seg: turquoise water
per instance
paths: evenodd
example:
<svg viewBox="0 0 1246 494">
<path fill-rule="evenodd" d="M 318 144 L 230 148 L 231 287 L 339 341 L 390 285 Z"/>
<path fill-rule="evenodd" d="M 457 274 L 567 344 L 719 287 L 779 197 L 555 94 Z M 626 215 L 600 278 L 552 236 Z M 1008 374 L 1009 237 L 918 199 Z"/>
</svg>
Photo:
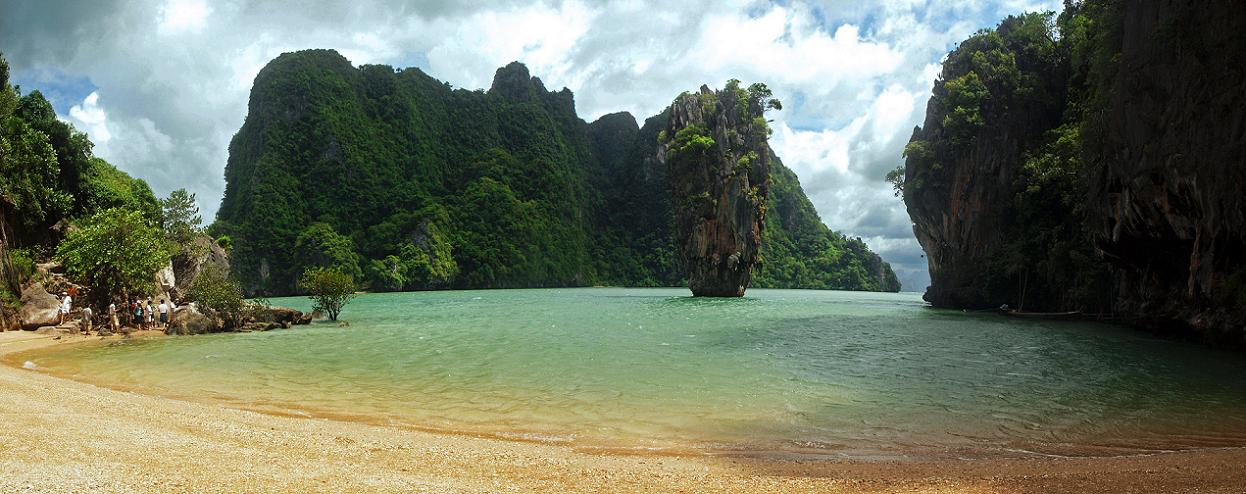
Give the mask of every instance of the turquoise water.
<svg viewBox="0 0 1246 494">
<path fill-rule="evenodd" d="M 743 299 L 693 299 L 682 289 L 587 288 L 370 294 L 358 297 L 342 314 L 349 328 L 326 322 L 289 330 L 145 340 L 94 347 L 81 346 L 28 356 L 41 370 L 112 386 L 270 411 L 357 419 L 387 424 L 567 443 L 585 447 L 765 452 L 838 456 L 959 456 L 1047 454 L 1124 454 L 1155 450 L 1246 445 L 1246 358 L 1193 345 L 1156 339 L 1142 333 L 1101 324 L 1035 321 L 930 309 L 914 294 L 753 289 Z M 272 299 L 273 304 L 308 309 L 306 298 Z"/>
</svg>

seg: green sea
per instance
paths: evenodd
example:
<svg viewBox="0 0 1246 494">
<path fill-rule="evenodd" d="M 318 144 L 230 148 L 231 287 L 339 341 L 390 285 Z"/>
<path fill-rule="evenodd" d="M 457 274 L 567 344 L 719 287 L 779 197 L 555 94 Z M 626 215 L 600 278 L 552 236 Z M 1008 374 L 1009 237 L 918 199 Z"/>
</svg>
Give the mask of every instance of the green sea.
<svg viewBox="0 0 1246 494">
<path fill-rule="evenodd" d="M 350 325 L 321 322 L 288 330 L 142 340 L 67 347 L 20 356 L 38 370 L 107 386 L 268 412 L 365 421 L 395 426 L 568 444 L 588 449 L 873 458 L 1136 454 L 1169 449 L 1246 446 L 1246 357 L 1190 344 L 1163 340 L 1136 331 L 1098 323 L 1019 320 L 995 314 L 937 310 L 927 307 L 916 294 L 754 289 L 740 299 L 691 298 L 685 289 L 585 288 L 394 293 L 361 295 L 340 316 Z M 271 299 L 271 303 L 308 310 L 305 298 Z"/>
</svg>

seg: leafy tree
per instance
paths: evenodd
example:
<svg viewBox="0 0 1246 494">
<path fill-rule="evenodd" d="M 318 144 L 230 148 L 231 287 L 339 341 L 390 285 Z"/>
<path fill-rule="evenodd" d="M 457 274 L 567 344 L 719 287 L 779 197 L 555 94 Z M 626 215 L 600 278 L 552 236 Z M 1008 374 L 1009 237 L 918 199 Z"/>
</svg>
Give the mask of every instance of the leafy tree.
<svg viewBox="0 0 1246 494">
<path fill-rule="evenodd" d="M 67 212 L 73 198 L 56 187 L 59 168 L 54 151 L 44 134 L 35 130 L 19 119 L 9 117 L 3 123 L 3 130 L 0 134 L 0 199 L 27 226 L 33 227 Z"/>
<path fill-rule="evenodd" d="M 206 315 L 219 317 L 226 327 L 240 327 L 246 314 L 247 303 L 244 299 L 241 286 L 237 281 L 232 279 L 219 266 L 211 265 L 196 276 L 187 294 L 188 298 L 196 303 L 197 308 Z"/>
<path fill-rule="evenodd" d="M 9 209 L 28 227 L 41 224 L 45 221 L 67 212 L 72 202 L 72 197 L 58 187 L 61 169 L 54 149 L 46 134 L 31 126 L 22 116 L 26 101 L 8 82 L 9 66 L 0 54 L 0 208 Z"/>
<path fill-rule="evenodd" d="M 138 212 L 119 209 L 109 209 L 79 221 L 58 247 L 56 256 L 64 266 L 69 277 L 92 288 L 92 297 L 99 303 L 114 297 L 148 293 L 154 288 L 155 273 L 169 262 L 170 256 L 161 232 Z"/>
<path fill-rule="evenodd" d="M 80 179 L 81 189 L 75 196 L 76 203 L 80 205 L 83 211 L 92 212 L 113 208 L 121 208 L 141 212 L 146 218 L 160 218 L 160 207 L 158 201 L 146 182 L 129 176 L 101 158 L 92 157 L 88 161 Z"/>
<path fill-rule="evenodd" d="M 202 230 L 202 221 L 196 201 L 196 196 L 185 189 L 181 188 L 171 192 L 167 198 L 160 200 L 161 212 L 161 222 L 167 238 L 181 249 L 184 254 L 189 252 L 195 244 L 194 240 Z"/>
<path fill-rule="evenodd" d="M 942 123 L 955 145 L 965 145 L 972 141 L 978 130 L 986 123 L 982 113 L 982 107 L 992 95 L 976 72 L 971 72 L 948 81 L 944 86 L 947 91 L 945 103 L 947 109 L 947 113 Z"/>
<path fill-rule="evenodd" d="M 22 95 L 8 83 L 8 64 L 0 57 L 0 213 L 13 215 L 14 236 L 8 240 L 18 245 L 39 245 L 49 248 L 58 239 L 47 228 L 63 220 L 85 217 L 108 208 L 123 208 L 140 211 L 147 217 L 156 218 L 157 208 L 155 199 L 145 181 L 132 178 L 91 154 L 93 145 L 85 134 L 57 118 L 51 104 L 37 91 Z"/>
<path fill-rule="evenodd" d="M 333 268 L 312 268 L 305 271 L 299 283 L 299 287 L 307 292 L 310 298 L 314 303 L 314 310 L 323 312 L 328 315 L 330 320 L 336 321 L 343 307 L 353 298 L 356 287 L 354 280 L 351 275 Z"/>
</svg>

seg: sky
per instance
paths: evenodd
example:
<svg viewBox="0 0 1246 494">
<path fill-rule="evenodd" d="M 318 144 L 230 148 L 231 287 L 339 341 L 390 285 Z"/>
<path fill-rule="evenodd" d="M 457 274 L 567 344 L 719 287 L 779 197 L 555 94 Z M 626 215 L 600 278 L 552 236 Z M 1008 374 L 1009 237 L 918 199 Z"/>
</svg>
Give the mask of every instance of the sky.
<svg viewBox="0 0 1246 494">
<path fill-rule="evenodd" d="M 517 59 L 551 89 L 572 89 L 578 114 L 587 121 L 615 111 L 628 111 L 641 120 L 659 112 L 680 92 L 707 84 L 718 88 L 729 78 L 766 83 L 785 107 L 773 113 L 771 144 L 787 166 L 793 169 L 824 222 L 836 230 L 862 239 L 892 265 L 907 291 L 924 291 L 930 277 L 903 205 L 882 177 L 902 162 L 901 150 L 920 122 L 942 59 L 960 40 L 1013 14 L 1060 9 L 1061 0 L 644 1 L 386 0 L 281 2 L 221 0 L 99 0 L 83 2 L 0 0 L 0 50 L 11 65 L 12 83 L 44 92 L 61 118 L 90 135 L 96 154 L 127 172 L 148 181 L 159 197 L 181 187 L 195 193 L 206 220 L 214 217 L 223 192 L 228 143 L 245 118 L 250 87 L 260 68 L 281 53 L 310 48 L 334 48 L 354 63 L 414 67 L 462 89 L 488 88 L 496 69 Z"/>
</svg>

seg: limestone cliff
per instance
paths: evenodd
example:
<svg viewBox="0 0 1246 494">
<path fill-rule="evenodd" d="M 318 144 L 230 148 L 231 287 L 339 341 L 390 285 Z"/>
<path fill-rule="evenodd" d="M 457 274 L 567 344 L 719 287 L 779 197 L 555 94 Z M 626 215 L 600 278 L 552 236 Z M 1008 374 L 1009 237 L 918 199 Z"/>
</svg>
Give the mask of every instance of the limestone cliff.
<svg viewBox="0 0 1246 494">
<path fill-rule="evenodd" d="M 675 286 L 683 282 L 675 241 L 666 164 L 658 160 L 658 136 L 668 124 L 669 111 L 639 122 L 627 113 L 608 114 L 589 125 L 576 114 L 574 95 L 566 89 L 553 91 L 518 62 L 498 69 L 487 92 L 457 89 L 418 70 L 369 65 L 356 67 L 333 50 L 314 50 L 283 54 L 261 70 L 254 81 L 246 120 L 230 145 L 225 194 L 211 235 L 232 238 L 231 269 L 250 294 L 290 294 L 303 269 L 322 261 L 363 277 L 358 282 L 372 290 L 578 286 L 582 285 Z M 825 228 L 792 176 L 788 187 L 771 191 L 777 203 L 793 206 L 776 229 L 768 226 L 763 248 L 766 264 L 756 277 L 769 287 L 873 290 L 898 288 L 885 265 L 875 278 L 870 257 L 847 246 L 849 239 Z M 312 255 L 293 249 L 301 238 L 316 239 Z"/>
<path fill-rule="evenodd" d="M 1240 62 L 1246 58 L 1246 11 L 1232 1 L 1129 2 L 1090 0 L 1071 3 L 1056 21 L 1039 14 L 1008 18 L 998 28 L 977 33 L 949 55 L 928 105 L 926 119 L 909 142 L 901 187 L 916 235 L 927 254 L 932 281 L 925 298 L 940 307 L 991 307 L 1005 303 L 1031 310 L 1078 310 L 1109 315 L 1172 333 L 1214 341 L 1246 343 L 1246 207 L 1246 74 Z"/>
<path fill-rule="evenodd" d="M 913 223 L 914 233 L 926 254 L 932 282 L 924 297 L 938 307 L 996 307 L 1005 303 L 1017 305 L 1021 289 L 1008 275 L 1018 267 L 1003 265 L 1009 254 L 1001 247 L 1009 232 L 1008 225 L 1016 221 L 1014 183 L 1024 163 L 1023 154 L 1040 142 L 1045 131 L 1059 123 L 1065 100 L 1059 92 L 1065 81 L 1047 75 L 1063 73 L 1054 57 L 1027 56 L 1013 38 L 1034 22 L 1015 17 L 1002 24 L 995 32 L 966 40 L 947 59 L 931 96 L 923 126 L 915 129 L 906 153 L 904 200 Z M 993 76 L 1002 72 L 1015 73 L 1031 78 L 1039 88 L 1020 93 L 1010 77 Z M 979 55 L 985 52 L 998 54 L 993 60 Z"/>
<path fill-rule="evenodd" d="M 739 297 L 743 295 L 751 280 L 753 268 L 758 262 L 768 194 L 770 152 L 767 143 L 768 129 L 763 115 L 765 100 L 742 91 L 734 81 L 721 91 L 713 91 L 703 85 L 697 94 L 685 93 L 679 96 L 672 105 L 665 136 L 668 140 L 660 157 L 667 165 L 674 209 L 676 240 L 691 290 L 695 296 Z"/>
<path fill-rule="evenodd" d="M 1095 91 L 1098 118 L 1088 121 L 1087 155 L 1093 156 L 1089 178 L 1088 222 L 1098 244 L 1119 274 L 1118 309 L 1154 324 L 1185 323 L 1208 339 L 1246 341 L 1246 149 L 1246 10 L 1239 1 L 1171 1 L 1122 3 L 1105 40 L 1116 54 L 1116 64 L 1094 74 L 1089 82 Z"/>
</svg>

